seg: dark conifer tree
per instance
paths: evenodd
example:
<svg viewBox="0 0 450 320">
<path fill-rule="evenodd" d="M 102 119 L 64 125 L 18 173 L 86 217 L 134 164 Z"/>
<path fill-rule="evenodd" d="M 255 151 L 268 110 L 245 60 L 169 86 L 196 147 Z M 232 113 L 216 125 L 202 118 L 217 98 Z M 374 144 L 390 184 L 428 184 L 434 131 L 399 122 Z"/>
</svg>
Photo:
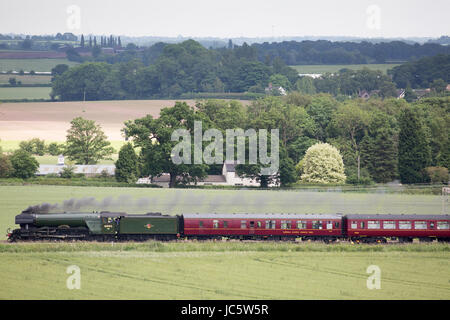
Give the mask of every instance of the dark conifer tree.
<svg viewBox="0 0 450 320">
<path fill-rule="evenodd" d="M 368 133 L 364 138 L 361 144 L 361 150 L 363 166 L 368 169 L 371 176 L 375 182 L 384 183 L 394 180 L 397 176 L 398 154 L 397 135 L 396 131 L 393 127 L 392 119 L 389 119 L 388 116 L 382 113 L 377 113 L 372 119 L 368 129 Z"/>
<path fill-rule="evenodd" d="M 118 182 L 135 182 L 137 178 L 138 174 L 138 161 L 135 152 L 131 143 L 127 143 L 120 149 L 119 154 L 118 160 L 116 162 L 115 177 Z"/>
<path fill-rule="evenodd" d="M 424 126 L 421 122 L 416 113 L 411 108 L 407 108 L 400 113 L 399 124 L 400 129 L 399 136 L 399 154 L 398 165 L 399 175 L 402 183 L 421 183 L 426 182 L 426 176 L 424 173 L 424 169 L 431 163 L 431 150 L 427 133 Z"/>
</svg>

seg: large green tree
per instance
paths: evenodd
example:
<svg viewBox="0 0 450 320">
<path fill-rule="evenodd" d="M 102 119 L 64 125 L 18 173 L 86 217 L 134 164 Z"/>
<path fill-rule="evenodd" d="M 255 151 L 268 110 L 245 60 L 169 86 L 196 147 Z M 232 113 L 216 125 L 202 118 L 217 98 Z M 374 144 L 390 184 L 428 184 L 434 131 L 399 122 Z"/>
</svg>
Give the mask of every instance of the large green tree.
<svg viewBox="0 0 450 320">
<path fill-rule="evenodd" d="M 361 143 L 367 132 L 367 128 L 369 121 L 369 113 L 363 109 L 356 103 L 347 103 L 338 107 L 338 108 L 333 117 L 331 124 L 330 131 L 334 130 L 343 137 L 350 143 L 356 158 L 356 163 L 352 164 L 357 167 L 357 178 L 360 179 L 360 175 Z"/>
<path fill-rule="evenodd" d="M 67 100 L 98 100 L 102 98 L 100 95 L 100 89 L 109 72 L 110 72 L 112 67 L 105 63 L 91 62 L 93 63 L 84 63 L 77 66 L 73 67 L 54 78 L 52 85 L 52 95 L 59 96 L 60 100 L 66 101 Z"/>
<path fill-rule="evenodd" d="M 110 155 L 114 152 L 114 148 L 112 148 L 106 136 L 99 125 L 92 120 L 83 119 L 82 117 L 77 117 L 72 120 L 70 129 L 67 131 L 65 152 L 64 153 L 70 160 L 75 161 L 76 164 L 95 164 L 102 159 L 110 159 Z"/>
<path fill-rule="evenodd" d="M 333 183 L 334 184 L 338 184 L 345 183 L 346 177 L 344 173 L 344 166 L 342 157 L 336 148 L 326 143 L 318 143 L 308 149 L 304 158 L 302 161 L 302 168 L 303 173 L 301 177 L 302 182 L 325 184 Z"/>
<path fill-rule="evenodd" d="M 169 187 L 173 187 L 179 182 L 184 183 L 195 182 L 202 178 L 206 177 L 208 166 L 204 164 L 194 164 L 194 153 L 191 151 L 191 164 L 187 163 L 176 164 L 173 160 L 173 155 L 175 146 L 184 141 L 172 141 L 172 135 L 176 129 L 186 129 L 193 137 L 194 123 L 195 120 L 204 120 L 195 114 L 194 109 L 189 106 L 184 102 L 176 102 L 176 104 L 172 107 L 162 109 L 159 118 L 155 119 L 150 115 L 133 121 L 126 121 L 124 131 L 127 137 L 132 139 L 135 146 L 141 148 L 141 174 L 155 177 L 165 173 L 170 173 L 170 179 Z M 191 141 L 185 141 L 191 149 L 193 145 Z"/>
<path fill-rule="evenodd" d="M 372 178 L 377 182 L 385 183 L 391 181 L 396 178 L 397 174 L 398 156 L 398 133 L 396 127 L 396 119 L 393 117 L 378 111 L 372 115 L 368 128 L 368 134 L 362 139 L 361 148 L 362 160 L 363 164 L 369 171 Z"/>
<path fill-rule="evenodd" d="M 39 166 L 38 161 L 27 152 L 19 149 L 14 152 L 10 157 L 10 160 L 14 170 L 14 176 L 19 178 L 26 179 L 34 177 Z"/>
</svg>

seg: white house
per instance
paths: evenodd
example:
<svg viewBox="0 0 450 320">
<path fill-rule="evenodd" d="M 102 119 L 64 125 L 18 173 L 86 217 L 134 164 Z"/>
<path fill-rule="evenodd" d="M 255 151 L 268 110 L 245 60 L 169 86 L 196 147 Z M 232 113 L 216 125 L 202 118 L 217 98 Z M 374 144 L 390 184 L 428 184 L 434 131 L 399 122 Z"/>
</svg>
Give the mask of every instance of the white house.
<svg viewBox="0 0 450 320">
<path fill-rule="evenodd" d="M 204 179 L 197 182 L 196 185 L 214 185 L 221 186 L 219 185 L 228 186 L 250 186 L 259 187 L 260 183 L 254 179 L 246 178 L 242 178 L 237 175 L 235 167 L 238 163 L 235 161 L 225 161 L 222 168 L 222 175 L 209 175 Z M 157 177 L 148 177 L 140 178 L 137 182 L 137 184 L 148 184 L 152 183 L 164 187 L 169 187 L 170 177 L 169 173 L 164 173 Z M 273 183 L 268 186 L 271 187 L 277 186 L 277 184 Z"/>
</svg>

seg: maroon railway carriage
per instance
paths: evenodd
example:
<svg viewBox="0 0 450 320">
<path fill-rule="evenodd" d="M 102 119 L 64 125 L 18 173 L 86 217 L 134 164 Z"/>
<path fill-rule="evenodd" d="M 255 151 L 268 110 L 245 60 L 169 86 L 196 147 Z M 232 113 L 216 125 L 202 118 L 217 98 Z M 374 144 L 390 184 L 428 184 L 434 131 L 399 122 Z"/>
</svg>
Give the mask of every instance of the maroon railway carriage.
<svg viewBox="0 0 450 320">
<path fill-rule="evenodd" d="M 343 236 L 343 220 L 342 215 L 338 214 L 333 215 L 297 214 L 197 214 L 183 214 L 184 226 L 184 235 L 190 238 L 217 238 L 224 237 L 244 239 L 281 239 L 285 240 L 299 238 L 306 240 L 320 239 L 333 241 Z"/>
<path fill-rule="evenodd" d="M 348 237 L 356 241 L 371 242 L 386 242 L 386 238 L 396 238 L 400 241 L 407 242 L 411 242 L 414 238 L 418 238 L 422 241 L 431 241 L 435 239 L 446 241 L 450 241 L 450 215 L 390 215 L 386 214 L 366 215 L 351 214 L 344 217 L 344 222 Z"/>
</svg>

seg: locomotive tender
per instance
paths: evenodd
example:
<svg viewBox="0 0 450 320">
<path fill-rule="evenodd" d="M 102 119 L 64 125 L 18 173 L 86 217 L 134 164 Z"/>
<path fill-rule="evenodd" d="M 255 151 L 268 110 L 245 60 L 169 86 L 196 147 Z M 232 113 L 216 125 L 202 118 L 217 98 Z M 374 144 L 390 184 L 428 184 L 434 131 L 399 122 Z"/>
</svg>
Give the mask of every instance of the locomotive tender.
<svg viewBox="0 0 450 320">
<path fill-rule="evenodd" d="M 158 213 L 149 213 L 141 215 L 118 212 L 86 212 L 42 213 L 27 210 L 16 216 L 15 221 L 21 227 L 8 233 L 8 241 L 63 240 L 126 241 L 144 241 L 150 239 L 160 240 L 193 239 L 219 239 L 223 238 L 253 240 L 317 240 L 327 242 L 333 242 L 339 239 L 360 242 L 385 242 L 389 239 L 410 243 L 415 237 L 423 241 L 450 241 L 450 215 L 423 215 L 353 214 L 344 215 L 340 214 L 200 214 L 200 213 L 171 216 Z"/>
</svg>

